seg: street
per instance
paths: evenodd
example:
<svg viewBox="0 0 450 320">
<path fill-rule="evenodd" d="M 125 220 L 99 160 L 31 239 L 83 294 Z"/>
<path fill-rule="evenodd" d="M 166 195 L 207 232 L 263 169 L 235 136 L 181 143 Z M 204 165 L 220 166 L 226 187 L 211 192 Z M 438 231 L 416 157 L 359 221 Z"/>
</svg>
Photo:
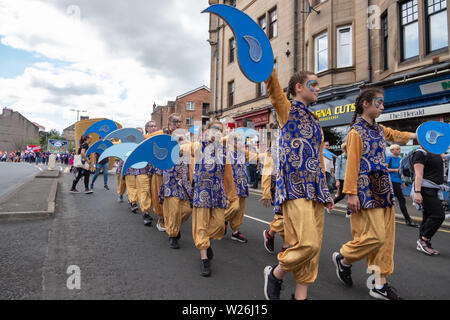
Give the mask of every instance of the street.
<svg viewBox="0 0 450 320">
<path fill-rule="evenodd" d="M 51 219 L 21 222 L 1 222 L 0 227 L 0 299 L 128 299 L 263 300 L 263 270 L 266 265 L 276 265 L 276 256 L 266 252 L 263 246 L 263 231 L 272 218 L 272 211 L 263 207 L 258 201 L 259 196 L 252 195 L 247 199 L 246 214 L 241 232 L 250 240 L 246 245 L 230 240 L 231 231 L 220 241 L 213 241 L 214 256 L 211 278 L 200 277 L 200 256 L 192 241 L 191 218 L 181 227 L 180 250 L 168 249 L 168 235 L 157 230 L 155 226 L 144 228 L 141 215 L 131 213 L 126 202 L 118 204 L 115 191 L 116 177 L 109 174 L 109 192 L 102 188 L 102 176 L 98 179 L 93 195 L 69 194 L 69 185 L 74 176 L 70 174 L 61 174 L 55 217 Z M 448 267 L 450 263 L 450 233 L 445 230 L 439 231 L 433 239 L 433 246 L 442 252 L 440 256 L 426 256 L 416 250 L 417 230 L 397 222 L 396 237 L 395 270 L 390 282 L 404 299 L 450 299 L 450 276 Z M 314 300 L 340 299 L 345 300 L 370 300 L 366 283 L 368 277 L 365 262 L 355 263 L 353 269 L 354 286 L 350 289 L 345 287 L 337 280 L 331 256 L 345 242 L 351 239 L 349 220 L 342 211 L 332 215 L 326 214 L 324 234 L 319 273 L 316 283 L 310 287 L 309 299 Z M 81 277 L 80 289 L 69 290 L 67 284 L 71 272 L 67 273 L 69 266 L 79 267 Z M 294 290 L 295 282 L 289 274 L 285 279 L 281 299 L 289 299 Z M 281 238 L 277 236 L 275 244 L 276 251 L 281 247 Z"/>
</svg>

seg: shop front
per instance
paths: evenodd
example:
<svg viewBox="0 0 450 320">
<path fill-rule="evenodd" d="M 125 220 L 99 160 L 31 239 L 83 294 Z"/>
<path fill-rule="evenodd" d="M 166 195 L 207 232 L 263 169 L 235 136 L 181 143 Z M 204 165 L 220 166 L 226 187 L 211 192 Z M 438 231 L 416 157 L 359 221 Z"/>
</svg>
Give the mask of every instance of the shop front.
<svg viewBox="0 0 450 320">
<path fill-rule="evenodd" d="M 268 129 L 268 124 L 270 123 L 270 119 L 271 107 L 266 107 L 266 108 L 253 112 L 240 115 L 232 118 L 236 121 L 238 127 L 246 127 L 257 130 L 262 129 Z"/>
</svg>

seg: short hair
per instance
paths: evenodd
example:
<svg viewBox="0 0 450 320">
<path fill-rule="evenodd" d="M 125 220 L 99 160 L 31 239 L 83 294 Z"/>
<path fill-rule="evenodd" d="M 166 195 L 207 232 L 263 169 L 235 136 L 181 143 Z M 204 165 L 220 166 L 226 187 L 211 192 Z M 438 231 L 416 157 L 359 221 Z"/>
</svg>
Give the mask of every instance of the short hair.
<svg viewBox="0 0 450 320">
<path fill-rule="evenodd" d="M 391 152 L 392 150 L 400 148 L 400 145 L 396 144 L 392 144 L 390 147 Z"/>
</svg>

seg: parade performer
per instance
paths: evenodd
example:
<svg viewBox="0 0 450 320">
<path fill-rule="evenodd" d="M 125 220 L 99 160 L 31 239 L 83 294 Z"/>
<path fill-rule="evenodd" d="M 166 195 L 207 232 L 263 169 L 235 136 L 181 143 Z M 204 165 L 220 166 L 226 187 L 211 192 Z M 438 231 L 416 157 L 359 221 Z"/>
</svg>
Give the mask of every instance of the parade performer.
<svg viewBox="0 0 450 320">
<path fill-rule="evenodd" d="M 178 135 L 174 133 L 171 137 L 175 138 L 181 147 L 180 152 L 180 157 L 176 165 L 170 169 L 163 171 L 162 185 L 160 191 L 160 196 L 164 217 L 164 223 L 166 232 L 169 237 L 169 247 L 173 249 L 180 249 L 178 241 L 181 237 L 180 229 L 182 224 L 188 220 L 192 212 L 192 184 L 190 179 L 189 170 L 191 159 L 190 151 L 191 146 L 183 135 Z"/>
<path fill-rule="evenodd" d="M 340 252 L 335 252 L 332 257 L 339 280 L 348 286 L 352 286 L 351 269 L 352 263 L 366 258 L 369 269 L 375 274 L 375 285 L 368 293 L 377 299 L 394 300 L 401 299 L 395 291 L 387 282 L 386 278 L 392 274 L 394 269 L 395 217 L 393 198 L 393 192 L 385 157 L 386 145 L 386 140 L 404 143 L 416 138 L 416 134 L 412 133 L 396 131 L 378 124 L 375 119 L 379 117 L 384 109 L 382 88 L 370 88 L 362 91 L 356 100 L 356 109 L 347 138 L 347 164 L 345 176 L 343 193 L 348 195 L 348 208 L 351 212 L 351 228 L 353 239 L 342 246 Z"/>
<path fill-rule="evenodd" d="M 117 184 L 117 191 L 118 197 L 117 201 L 121 203 L 123 202 L 123 194 L 125 193 L 126 189 L 125 177 L 123 176 L 122 175 L 122 170 L 124 162 L 125 161 L 120 160 L 118 164 L 118 166 L 116 170 Z"/>
<path fill-rule="evenodd" d="M 240 134 L 230 134 L 230 136 L 225 139 L 228 143 L 232 143 L 227 145 L 227 163 L 231 164 L 236 192 L 238 198 L 234 204 L 229 202 L 225 211 L 225 235 L 226 233 L 227 225 L 230 224 L 232 231 L 231 239 L 243 243 L 247 243 L 248 241 L 242 234 L 240 231 L 243 221 L 245 210 L 245 201 L 249 194 L 246 171 L 246 164 L 255 162 L 259 158 L 258 154 L 250 152 L 244 149 L 242 137 Z"/>
<path fill-rule="evenodd" d="M 224 214 L 227 207 L 227 201 L 235 204 L 237 199 L 236 192 L 234 185 L 232 168 L 230 164 L 226 164 L 226 151 L 222 139 L 223 124 L 217 121 L 212 121 L 208 126 L 208 130 L 203 134 L 203 138 L 201 142 L 193 142 L 191 152 L 194 157 L 195 165 L 193 175 L 193 202 L 192 229 L 193 237 L 196 248 L 200 251 L 201 261 L 201 276 L 207 277 L 211 275 L 210 263 L 213 257 L 213 253 L 209 239 L 221 240 L 224 235 L 225 218 Z"/>
<path fill-rule="evenodd" d="M 267 300 L 279 300 L 282 280 L 288 272 L 292 272 L 296 283 L 295 293 L 292 299 L 303 300 L 307 298 L 308 287 L 314 282 L 317 276 L 323 233 L 325 206 L 332 210 L 334 205 L 325 181 L 323 156 L 322 152 L 324 136 L 317 117 L 308 109 L 308 105 L 317 101 L 320 89 L 317 76 L 309 72 L 297 72 L 290 79 L 287 93 L 295 98 L 291 103 L 284 93 L 274 68 L 272 75 L 265 81 L 271 102 L 275 109 L 278 122 L 280 126 L 279 159 L 279 171 L 277 175 L 275 198 L 275 206 L 282 206 L 285 241 L 289 244 L 289 248 L 277 255 L 279 263 L 276 267 L 267 266 L 264 271 L 264 292 Z"/>
</svg>

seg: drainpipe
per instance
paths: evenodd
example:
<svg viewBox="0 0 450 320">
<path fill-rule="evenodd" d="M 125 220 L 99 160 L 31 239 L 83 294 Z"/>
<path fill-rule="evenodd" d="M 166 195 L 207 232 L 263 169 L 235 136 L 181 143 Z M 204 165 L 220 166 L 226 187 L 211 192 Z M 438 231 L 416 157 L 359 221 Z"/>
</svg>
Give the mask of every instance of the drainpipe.
<svg viewBox="0 0 450 320">
<path fill-rule="evenodd" d="M 293 67 L 294 73 L 297 72 L 297 58 L 298 48 L 297 50 L 298 44 L 298 0 L 293 0 L 294 4 L 294 36 L 293 49 L 293 53 L 294 57 L 293 58 Z"/>
<path fill-rule="evenodd" d="M 368 48 L 368 82 L 371 83 L 372 83 L 372 70 L 371 51 L 371 31 L 368 24 L 367 25 L 367 34 L 368 38 L 367 42 Z M 369 9 L 370 5 L 370 0 L 367 0 L 367 22 L 369 21 L 370 15 Z"/>
</svg>

